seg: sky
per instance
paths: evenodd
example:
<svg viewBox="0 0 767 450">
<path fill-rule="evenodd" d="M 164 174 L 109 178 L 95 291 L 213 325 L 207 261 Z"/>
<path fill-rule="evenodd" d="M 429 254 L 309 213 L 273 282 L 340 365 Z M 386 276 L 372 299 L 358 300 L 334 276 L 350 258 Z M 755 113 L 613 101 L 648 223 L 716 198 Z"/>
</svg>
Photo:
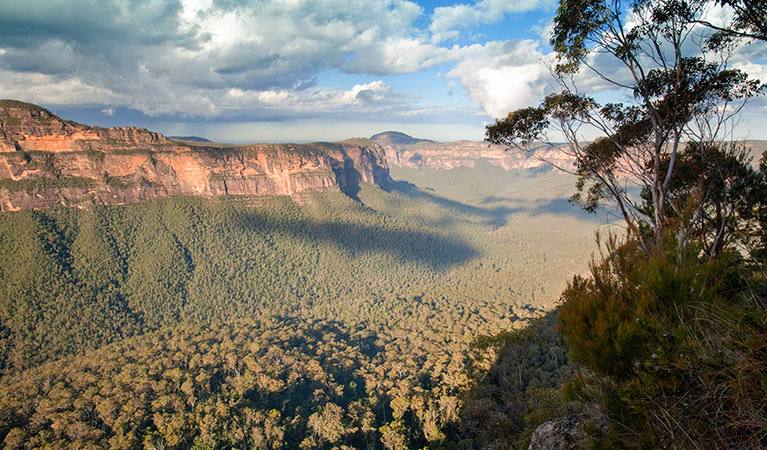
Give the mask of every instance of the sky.
<svg viewBox="0 0 767 450">
<path fill-rule="evenodd" d="M 536 104 L 555 87 L 550 72 L 552 57 L 548 37 L 557 4 L 551 0 L 408 1 L 393 0 L 0 0 L 0 96 L 39 104 L 67 119 L 100 126 L 139 126 L 170 135 L 204 137 L 221 142 L 330 141 L 369 136 L 382 131 L 397 130 L 419 137 L 443 141 L 484 139 L 484 126 L 516 109 Z M 767 82 L 767 45 L 753 44 L 732 57 L 732 64 Z M 742 137 L 767 139 L 767 127 L 763 126 L 767 103 L 760 99 L 747 106 L 738 131 Z M 606 98 L 616 95 L 603 85 L 584 83 L 588 93 Z"/>
</svg>

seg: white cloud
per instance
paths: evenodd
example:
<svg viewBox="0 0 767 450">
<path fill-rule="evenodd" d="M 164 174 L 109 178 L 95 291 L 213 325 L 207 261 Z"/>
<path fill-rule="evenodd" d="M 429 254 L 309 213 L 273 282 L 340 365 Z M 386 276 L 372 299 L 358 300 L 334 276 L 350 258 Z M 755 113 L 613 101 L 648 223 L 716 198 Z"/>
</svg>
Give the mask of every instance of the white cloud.
<svg viewBox="0 0 767 450">
<path fill-rule="evenodd" d="M 207 10 L 212 7 L 212 0 L 181 0 L 182 7 L 182 11 L 180 14 L 181 19 L 186 22 L 191 23 L 197 19 L 199 14 L 203 13 Z"/>
<path fill-rule="evenodd" d="M 340 90 L 317 86 L 318 75 L 335 69 L 348 74 L 366 73 L 381 76 L 412 73 L 443 63 L 457 64 L 449 76 L 458 77 L 473 99 L 492 115 L 540 95 L 542 69 L 536 66 L 541 53 L 530 42 L 494 43 L 464 47 L 439 45 L 438 33 L 452 34 L 457 28 L 500 20 L 504 15 L 549 5 L 552 0 L 525 0 L 517 2 L 490 0 L 435 9 L 429 30 L 418 29 L 415 22 L 423 16 L 423 9 L 415 2 L 403 0 L 311 0 L 231 1 L 198 0 L 152 1 L 128 7 L 123 0 L 104 0 L 94 5 L 90 0 L 28 0 L 24 2 L 0 2 L 0 66 L 5 71 L 0 80 L 0 95 L 48 104 L 99 104 L 105 112 L 130 107 L 151 116 L 172 115 L 227 118 L 354 113 L 401 115 L 425 112 L 431 106 L 420 104 L 416 96 L 399 93 L 380 80 Z"/>
<path fill-rule="evenodd" d="M 399 38 L 389 38 L 384 41 L 377 43 L 357 52 L 341 67 L 342 71 L 353 73 L 371 73 L 379 75 L 410 73 L 441 63 L 457 59 L 458 55 L 450 50 L 445 48 L 422 42 L 418 39 L 403 37 Z"/>
<path fill-rule="evenodd" d="M 94 4 L 89 0 L 30 0 L 23 2 L 0 2 L 0 66 L 30 88 L 18 89 L 8 77 L 0 79 L 0 92 L 48 104 L 81 103 L 131 107 L 148 114 L 180 114 L 214 116 L 228 111 L 220 101 L 231 88 L 245 91 L 300 90 L 313 85 L 320 71 L 339 68 L 350 61 L 345 70 L 378 73 L 400 73 L 416 71 L 442 60 L 445 50 L 422 44 L 412 37 L 413 23 L 423 12 L 416 3 L 403 0 L 352 0 L 240 1 L 218 2 L 207 0 L 155 1 L 128 6 L 122 0 L 105 0 Z M 383 59 L 373 64 L 364 56 L 373 52 Z M 50 86 L 37 82 L 49 75 Z M 398 51 L 409 51 L 406 57 Z"/>
<path fill-rule="evenodd" d="M 479 24 L 487 24 L 497 22 L 503 19 L 506 14 L 524 12 L 542 8 L 550 9 L 554 4 L 554 0 L 517 0 L 513 1 L 503 0 L 483 0 L 473 4 L 461 4 L 435 8 L 429 28 L 432 34 L 432 42 L 439 42 L 460 36 L 459 30 L 471 28 Z"/>
<path fill-rule="evenodd" d="M 457 37 L 459 33 L 458 29 L 467 28 L 471 27 L 482 22 L 483 18 L 483 12 L 471 5 L 463 4 L 452 6 L 435 8 L 432 18 L 430 29 L 433 35 L 433 41 L 438 42 L 448 39 Z"/>
<path fill-rule="evenodd" d="M 416 95 L 402 93 L 392 75 L 413 73 L 442 64 L 453 66 L 447 76 L 458 80 L 473 101 L 492 117 L 502 117 L 511 110 L 536 104 L 549 90 L 548 56 L 534 40 L 498 41 L 462 47 L 444 42 L 470 28 L 502 20 L 510 14 L 539 9 L 550 12 L 554 0 L 483 0 L 436 8 L 429 18 L 417 3 L 403 0 L 159 0 L 131 3 L 121 0 L 26 0 L 22 2 L 0 2 L 0 95 L 50 105 L 86 104 L 108 112 L 130 107 L 149 115 L 197 116 L 224 121 L 333 115 L 359 118 L 363 115 L 397 117 L 436 114 L 437 106 L 469 116 L 480 111 L 460 94 L 428 104 Z M 767 80 L 767 67 L 760 64 L 767 56 L 767 44 L 758 43 L 738 48 L 731 62 L 762 80 Z M 350 79 L 349 74 L 373 74 L 354 86 L 332 87 L 318 85 L 324 73 L 344 72 L 340 79 Z M 607 73 L 624 77 L 627 73 L 610 57 L 594 55 L 590 63 Z M 614 88 L 586 72 L 577 81 L 589 94 Z M 709 13 L 713 20 L 721 20 L 728 12 L 714 7 Z M 549 22 L 531 31 L 544 34 L 552 26 Z M 448 82 L 445 91 L 458 93 L 455 80 Z"/>
<path fill-rule="evenodd" d="M 37 73 L 21 73 L 10 71 L 0 70 L 0 97 L 18 99 L 36 103 L 59 104 L 81 104 L 88 105 L 113 104 L 118 99 L 118 95 L 108 89 L 92 85 L 78 78 L 60 78 L 56 76 Z"/>
<path fill-rule="evenodd" d="M 404 94 L 395 91 L 380 79 L 366 84 L 358 84 L 347 90 L 341 90 L 318 87 L 313 87 L 301 90 L 245 90 L 234 88 L 229 90 L 219 101 L 220 107 L 224 109 L 238 109 L 255 106 L 261 112 L 262 118 L 279 117 L 297 117 L 345 115 L 353 114 L 357 117 L 373 116 L 381 111 L 389 114 L 405 106 L 409 109 L 410 98 Z"/>
<path fill-rule="evenodd" d="M 487 115 L 494 118 L 502 117 L 513 110 L 537 104 L 545 96 L 550 80 L 550 73 L 546 64 L 547 56 L 541 53 L 536 42 L 529 40 L 521 41 L 491 42 L 484 45 L 474 45 L 462 50 L 464 58 L 447 76 L 459 78 L 473 100 L 482 106 Z"/>
<path fill-rule="evenodd" d="M 552 19 L 538 23 L 530 29 L 537 34 L 542 42 L 547 43 L 550 41 L 553 35 L 554 27 L 554 23 Z"/>
<path fill-rule="evenodd" d="M 733 67 L 741 70 L 747 74 L 752 78 L 758 80 L 763 84 L 767 83 L 767 65 L 750 62 L 744 62 L 742 63 L 734 64 Z"/>
</svg>

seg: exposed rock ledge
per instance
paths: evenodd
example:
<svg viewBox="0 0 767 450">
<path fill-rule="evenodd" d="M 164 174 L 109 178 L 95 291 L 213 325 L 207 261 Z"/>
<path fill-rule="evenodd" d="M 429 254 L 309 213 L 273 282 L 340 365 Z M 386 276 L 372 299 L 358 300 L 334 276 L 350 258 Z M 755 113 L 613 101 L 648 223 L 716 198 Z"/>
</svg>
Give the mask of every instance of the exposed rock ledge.
<svg viewBox="0 0 767 450">
<path fill-rule="evenodd" d="M 159 196 L 180 195 L 291 195 L 309 190 L 342 190 L 353 195 L 359 183 L 384 184 L 390 180 L 383 149 L 373 141 L 360 139 L 337 143 L 229 145 L 168 140 L 161 134 L 134 127 L 114 128 L 99 128 L 63 120 L 41 107 L 16 101 L 0 100 L 0 211 L 35 209 L 58 205 L 83 207 L 94 204 L 120 204 L 140 201 Z"/>
<path fill-rule="evenodd" d="M 566 417 L 544 423 L 536 428 L 532 436 L 528 450 L 578 450 L 585 448 L 584 444 L 586 436 L 579 414 L 572 414 Z"/>
</svg>

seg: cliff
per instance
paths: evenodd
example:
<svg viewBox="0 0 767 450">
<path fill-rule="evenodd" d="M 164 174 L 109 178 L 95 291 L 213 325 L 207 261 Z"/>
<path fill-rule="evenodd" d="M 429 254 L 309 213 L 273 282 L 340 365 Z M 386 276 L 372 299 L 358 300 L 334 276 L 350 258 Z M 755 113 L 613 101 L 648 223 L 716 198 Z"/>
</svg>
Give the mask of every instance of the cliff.
<svg viewBox="0 0 767 450">
<path fill-rule="evenodd" d="M 395 132 L 385 132 L 372 136 L 371 140 L 375 141 L 386 151 L 388 165 L 407 168 L 417 168 L 421 167 L 443 169 L 450 169 L 458 167 L 474 167 L 478 161 L 485 161 L 508 170 L 527 169 L 546 166 L 544 162 L 539 159 L 513 151 L 506 151 L 504 147 L 483 142 L 468 141 L 440 142 L 413 138 L 403 133 Z M 535 151 L 537 156 L 553 162 L 562 167 L 572 167 L 572 160 L 554 149 L 542 146 Z"/>
<path fill-rule="evenodd" d="M 385 151 L 389 167 L 448 169 L 459 167 L 474 167 L 480 160 L 501 167 L 506 170 L 521 170 L 549 166 L 542 160 L 549 161 L 562 168 L 572 169 L 574 160 L 556 149 L 542 144 L 535 150 L 536 158 L 517 151 L 507 151 L 505 147 L 484 142 L 469 141 L 441 142 L 414 138 L 403 133 L 390 131 L 374 135 L 370 139 L 378 143 Z M 767 150 L 767 140 L 747 140 L 742 142 L 754 168 L 758 168 L 760 159 Z"/>
<path fill-rule="evenodd" d="M 158 196 L 181 195 L 291 195 L 306 191 L 342 190 L 353 195 L 359 182 L 382 185 L 389 181 L 388 167 L 382 148 L 373 141 L 362 139 L 337 143 L 231 145 L 168 140 L 161 134 L 134 127 L 112 128 L 98 128 L 64 120 L 38 106 L 9 100 L 0 100 L 0 210 L 36 209 L 58 205 L 83 207 L 94 204 L 120 204 L 140 201 Z"/>
</svg>

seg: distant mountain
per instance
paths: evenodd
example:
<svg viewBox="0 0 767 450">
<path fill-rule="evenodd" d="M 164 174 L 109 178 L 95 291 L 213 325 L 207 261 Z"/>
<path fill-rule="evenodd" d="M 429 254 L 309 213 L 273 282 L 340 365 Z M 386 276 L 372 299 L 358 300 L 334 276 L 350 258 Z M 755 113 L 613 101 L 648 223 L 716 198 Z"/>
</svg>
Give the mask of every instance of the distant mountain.
<svg viewBox="0 0 767 450">
<path fill-rule="evenodd" d="M 202 137 L 194 136 L 168 136 L 166 137 L 170 140 L 183 141 L 195 142 L 208 143 L 212 143 L 213 141 L 207 139 Z"/>
<path fill-rule="evenodd" d="M 507 170 L 521 170 L 549 166 L 544 160 L 551 162 L 562 168 L 572 168 L 573 159 L 552 146 L 541 144 L 535 150 L 535 157 L 486 142 L 470 141 L 441 142 L 415 138 L 400 132 L 389 131 L 375 135 L 370 138 L 379 144 L 385 152 L 389 167 L 448 169 L 463 167 L 474 167 L 480 162 L 486 162 Z M 755 166 L 757 166 L 762 154 L 767 150 L 767 141 L 749 140 L 744 142 L 745 147 Z"/>
<path fill-rule="evenodd" d="M 404 133 L 395 131 L 386 131 L 375 135 L 370 138 L 371 140 L 375 141 L 380 145 L 390 145 L 394 146 L 411 145 L 423 142 L 435 142 L 430 140 L 414 138 Z"/>
<path fill-rule="evenodd" d="M 400 132 L 390 131 L 373 135 L 371 139 L 376 142 L 384 149 L 389 166 L 408 168 L 421 168 L 451 169 L 459 167 L 475 167 L 478 162 L 484 161 L 507 170 L 518 170 L 546 166 L 540 159 L 516 152 L 507 151 L 503 146 L 492 145 L 485 142 L 469 141 L 441 142 L 415 138 Z M 547 146 L 542 145 L 536 151 L 537 155 L 552 161 L 563 167 L 571 167 L 572 159 Z"/>
</svg>

